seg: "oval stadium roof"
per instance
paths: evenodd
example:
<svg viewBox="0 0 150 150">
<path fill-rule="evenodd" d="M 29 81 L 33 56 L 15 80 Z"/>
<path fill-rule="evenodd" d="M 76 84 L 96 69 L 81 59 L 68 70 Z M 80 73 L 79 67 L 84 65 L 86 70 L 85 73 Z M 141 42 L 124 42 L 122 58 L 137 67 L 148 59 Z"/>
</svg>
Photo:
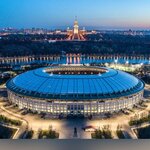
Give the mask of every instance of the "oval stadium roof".
<svg viewBox="0 0 150 150">
<path fill-rule="evenodd" d="M 51 74 L 46 72 L 45 71 L 46 68 L 39 68 L 41 69 L 32 70 L 17 76 L 14 78 L 8 81 L 6 85 L 8 89 L 12 91 L 21 95 L 28 96 L 36 98 L 45 99 L 59 99 L 66 100 L 64 99 L 72 100 L 76 100 L 81 99 L 79 100 L 98 99 L 103 99 L 116 98 L 124 96 L 128 96 L 144 89 L 144 84 L 142 81 L 135 77 L 127 73 L 113 69 L 103 68 L 108 70 L 104 73 L 103 74 L 83 75 L 74 74 L 76 75 L 55 74 Z"/>
</svg>

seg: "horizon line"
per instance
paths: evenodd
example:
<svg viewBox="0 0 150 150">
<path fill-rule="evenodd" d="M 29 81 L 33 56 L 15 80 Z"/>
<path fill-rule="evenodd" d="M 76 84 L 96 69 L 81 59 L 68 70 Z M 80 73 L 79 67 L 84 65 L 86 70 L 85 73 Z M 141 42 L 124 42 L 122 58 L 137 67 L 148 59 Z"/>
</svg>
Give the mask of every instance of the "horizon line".
<svg viewBox="0 0 150 150">
<path fill-rule="evenodd" d="M 133 31 L 138 30 L 136 31 L 141 30 L 146 30 L 150 31 L 150 28 L 146 27 L 110 27 L 102 26 L 98 27 L 90 26 L 80 26 L 81 29 L 85 27 L 87 31 L 88 30 L 118 30 L 122 31 L 133 30 Z M 5 28 L 16 29 L 20 30 L 23 29 L 34 29 L 32 28 L 39 29 L 53 30 L 51 31 L 56 30 L 67 30 L 67 27 L 65 26 L 48 27 L 19 27 L 8 26 L 4 27 L 0 27 L 0 30 L 7 29 Z M 68 27 L 71 29 L 74 27 Z"/>
</svg>

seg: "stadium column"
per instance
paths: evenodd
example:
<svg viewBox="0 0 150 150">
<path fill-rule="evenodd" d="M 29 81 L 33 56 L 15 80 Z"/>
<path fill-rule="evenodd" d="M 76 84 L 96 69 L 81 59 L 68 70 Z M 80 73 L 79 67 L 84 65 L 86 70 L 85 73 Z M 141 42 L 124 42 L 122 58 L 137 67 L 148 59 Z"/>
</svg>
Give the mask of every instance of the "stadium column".
<svg viewBox="0 0 150 150">
<path fill-rule="evenodd" d="M 97 115 L 99 115 L 98 106 L 99 108 L 98 103 L 98 99 L 97 102 Z"/>
</svg>

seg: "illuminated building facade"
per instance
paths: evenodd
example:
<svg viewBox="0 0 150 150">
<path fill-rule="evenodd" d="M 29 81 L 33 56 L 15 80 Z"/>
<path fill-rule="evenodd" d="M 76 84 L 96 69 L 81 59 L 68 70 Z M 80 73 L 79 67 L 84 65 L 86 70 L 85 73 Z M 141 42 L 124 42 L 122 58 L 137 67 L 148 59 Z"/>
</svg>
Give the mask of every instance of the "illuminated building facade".
<svg viewBox="0 0 150 150">
<path fill-rule="evenodd" d="M 76 19 L 74 23 L 74 27 L 73 30 L 70 30 L 68 27 L 67 32 L 67 37 L 68 35 L 67 40 L 84 41 L 87 39 L 85 37 L 86 33 L 85 29 L 81 30 L 79 30 L 79 27 L 77 19 Z"/>
<path fill-rule="evenodd" d="M 17 76 L 9 81 L 8 81 L 6 85 L 8 90 L 8 95 L 9 101 L 17 105 L 21 109 L 25 108 L 39 113 L 47 113 L 55 116 L 64 115 L 62 116 L 75 115 L 91 116 L 89 115 L 97 116 L 102 115 L 100 114 L 117 112 L 124 109 L 133 108 L 133 106 L 141 102 L 143 98 L 144 84 L 141 80 L 127 73 L 117 70 L 99 67 L 84 66 L 78 65 L 67 65 L 65 66 L 58 66 L 38 69 L 27 72 Z"/>
</svg>

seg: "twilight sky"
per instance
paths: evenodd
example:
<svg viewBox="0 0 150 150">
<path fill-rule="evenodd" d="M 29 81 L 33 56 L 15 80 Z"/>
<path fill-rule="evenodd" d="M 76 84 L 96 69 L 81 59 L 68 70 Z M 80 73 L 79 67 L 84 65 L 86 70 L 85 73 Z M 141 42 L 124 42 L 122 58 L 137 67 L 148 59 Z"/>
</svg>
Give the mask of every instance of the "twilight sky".
<svg viewBox="0 0 150 150">
<path fill-rule="evenodd" d="M 56 28 L 65 28 L 72 25 L 76 15 L 78 17 L 79 25 L 84 26 L 88 28 L 101 29 L 129 29 L 127 28 L 136 29 L 150 29 L 150 0 L 0 0 L 0 28 L 7 27 L 23 28 L 27 28 L 36 27 L 53 29 Z"/>
</svg>

